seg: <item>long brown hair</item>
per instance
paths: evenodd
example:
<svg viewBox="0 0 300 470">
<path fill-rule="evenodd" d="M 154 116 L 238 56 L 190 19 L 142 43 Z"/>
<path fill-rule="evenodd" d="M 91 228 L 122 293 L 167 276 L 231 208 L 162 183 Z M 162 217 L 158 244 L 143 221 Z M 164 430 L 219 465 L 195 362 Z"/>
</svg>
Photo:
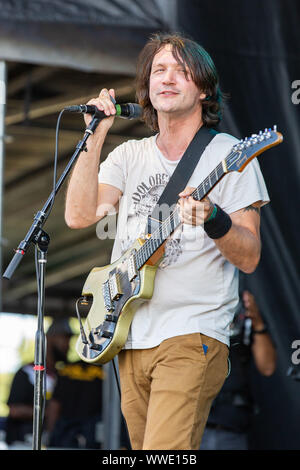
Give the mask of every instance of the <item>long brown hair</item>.
<svg viewBox="0 0 300 470">
<path fill-rule="evenodd" d="M 157 112 L 153 107 L 149 95 L 149 83 L 152 64 L 154 56 L 167 44 L 172 45 L 172 53 L 177 62 L 183 66 L 185 70 L 189 71 L 192 79 L 199 89 L 205 93 L 206 97 L 202 102 L 202 117 L 204 125 L 208 127 L 214 127 L 220 122 L 221 118 L 222 94 L 220 90 L 218 75 L 214 64 L 210 56 L 204 49 L 204 48 L 194 41 L 177 33 L 173 34 L 163 33 L 157 33 L 150 37 L 139 56 L 137 64 L 136 87 L 136 96 L 138 103 L 143 107 L 143 120 L 153 131 L 158 131 L 158 125 Z"/>
</svg>

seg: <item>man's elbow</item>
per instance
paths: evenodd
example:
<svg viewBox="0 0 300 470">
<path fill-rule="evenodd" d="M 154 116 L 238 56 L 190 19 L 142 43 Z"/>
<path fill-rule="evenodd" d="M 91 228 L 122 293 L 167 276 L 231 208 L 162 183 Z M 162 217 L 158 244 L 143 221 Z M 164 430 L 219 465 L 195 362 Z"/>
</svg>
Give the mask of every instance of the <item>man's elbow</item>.
<svg viewBox="0 0 300 470">
<path fill-rule="evenodd" d="M 272 355 L 270 355 L 269 359 L 264 361 L 264 363 L 259 365 L 258 369 L 262 376 L 269 377 L 271 376 L 275 373 L 276 369 L 277 355 L 275 350 L 274 350 Z"/>
<path fill-rule="evenodd" d="M 68 215 L 70 214 L 65 213 L 65 221 L 67 226 L 72 229 L 80 229 L 88 227 L 94 224 L 95 222 L 95 220 L 89 220 L 85 218 L 81 217 L 79 218 L 74 216 Z"/>
<path fill-rule="evenodd" d="M 77 223 L 74 221 L 73 220 L 69 221 L 66 220 L 66 225 L 71 229 L 77 229 L 86 228 L 81 224 Z"/>
<path fill-rule="evenodd" d="M 252 274 L 256 269 L 259 263 L 260 259 L 260 250 L 259 253 L 256 254 L 248 258 L 243 264 L 240 268 L 240 270 L 246 274 Z"/>
<path fill-rule="evenodd" d="M 265 377 L 269 377 L 273 375 L 276 369 L 276 365 L 274 364 L 275 365 L 271 365 L 267 367 L 262 371 L 262 375 L 267 376 Z"/>
<path fill-rule="evenodd" d="M 77 229 L 82 228 L 82 224 L 80 224 L 78 220 L 75 217 L 71 216 L 67 213 L 65 213 L 65 222 L 68 227 L 72 229 Z"/>
</svg>

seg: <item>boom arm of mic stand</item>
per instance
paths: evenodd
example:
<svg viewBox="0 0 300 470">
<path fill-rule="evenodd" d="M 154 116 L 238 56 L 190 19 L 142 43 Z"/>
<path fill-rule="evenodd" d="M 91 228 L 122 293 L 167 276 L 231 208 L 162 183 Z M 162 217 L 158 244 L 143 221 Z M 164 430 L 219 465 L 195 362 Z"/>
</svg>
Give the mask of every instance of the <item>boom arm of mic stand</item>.
<svg viewBox="0 0 300 470">
<path fill-rule="evenodd" d="M 48 198 L 42 209 L 35 215 L 33 224 L 32 224 L 25 237 L 20 243 L 18 247 L 15 251 L 15 254 L 4 272 L 3 277 L 7 279 L 10 279 L 27 251 L 31 243 L 37 243 L 43 226 L 45 223 L 49 215 L 48 211 L 56 194 L 64 182 L 77 158 L 81 152 L 86 150 L 86 142 L 88 138 L 96 129 L 101 119 L 99 117 L 93 116 L 91 122 L 85 131 L 83 139 L 78 142 L 76 149 L 71 158 L 64 171 L 56 184 L 55 189 Z"/>
</svg>

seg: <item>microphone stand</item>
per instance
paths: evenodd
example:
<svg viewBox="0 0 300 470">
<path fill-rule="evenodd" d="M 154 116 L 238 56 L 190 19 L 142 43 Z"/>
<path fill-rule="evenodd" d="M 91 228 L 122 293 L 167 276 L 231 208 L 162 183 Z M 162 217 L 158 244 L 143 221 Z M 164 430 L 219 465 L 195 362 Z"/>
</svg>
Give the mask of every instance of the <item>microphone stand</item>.
<svg viewBox="0 0 300 470">
<path fill-rule="evenodd" d="M 86 146 L 86 142 L 89 136 L 93 134 L 99 123 L 102 118 L 107 117 L 103 114 L 98 113 L 93 115 L 91 122 L 85 131 L 84 138 L 77 143 L 76 149 L 49 197 L 41 210 L 35 215 L 34 220 L 25 237 L 20 243 L 13 257 L 3 275 L 4 278 L 10 279 L 32 242 L 36 245 L 37 263 L 38 293 L 37 328 L 35 339 L 35 349 L 34 370 L 35 374 L 34 393 L 33 422 L 33 450 L 40 450 L 43 419 L 43 413 L 45 404 L 46 380 L 46 339 L 44 331 L 45 280 L 48 247 L 50 242 L 50 237 L 42 228 L 46 221 L 50 213 L 54 198 L 65 180 L 78 156 L 83 151 L 87 151 Z"/>
</svg>

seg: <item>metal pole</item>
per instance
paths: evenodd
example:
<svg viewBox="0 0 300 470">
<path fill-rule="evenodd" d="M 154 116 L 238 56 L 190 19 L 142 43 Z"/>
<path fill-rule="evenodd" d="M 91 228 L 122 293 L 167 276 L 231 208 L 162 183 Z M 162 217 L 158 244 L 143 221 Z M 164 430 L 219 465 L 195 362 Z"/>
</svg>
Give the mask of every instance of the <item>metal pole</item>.
<svg viewBox="0 0 300 470">
<path fill-rule="evenodd" d="M 103 416 L 104 438 L 103 446 L 105 450 L 118 450 L 120 447 L 120 429 L 121 425 L 120 398 L 113 368 L 112 361 L 108 362 L 110 363 L 104 364 L 103 368 L 105 372 L 105 379 L 103 385 Z"/>
<path fill-rule="evenodd" d="M 3 260 L 2 256 L 3 238 L 3 224 L 2 220 L 3 216 L 3 197 L 4 175 L 4 169 L 5 147 L 5 123 L 6 101 L 6 61 L 0 61 L 0 272 L 2 275 L 2 264 Z M 2 277 L 0 274 L 0 313 L 3 309 L 2 292 Z"/>
<path fill-rule="evenodd" d="M 38 273 L 37 275 L 39 284 L 38 289 L 38 310 L 37 314 L 38 318 L 38 326 L 35 339 L 35 351 L 34 372 L 35 376 L 34 389 L 33 412 L 33 431 L 32 450 L 41 450 L 42 436 L 42 431 L 46 401 L 46 337 L 44 331 L 44 314 L 45 292 L 45 273 L 49 240 L 45 232 L 45 237 L 42 236 L 43 241 L 36 248 L 37 252 L 38 266 L 37 265 Z"/>
</svg>

